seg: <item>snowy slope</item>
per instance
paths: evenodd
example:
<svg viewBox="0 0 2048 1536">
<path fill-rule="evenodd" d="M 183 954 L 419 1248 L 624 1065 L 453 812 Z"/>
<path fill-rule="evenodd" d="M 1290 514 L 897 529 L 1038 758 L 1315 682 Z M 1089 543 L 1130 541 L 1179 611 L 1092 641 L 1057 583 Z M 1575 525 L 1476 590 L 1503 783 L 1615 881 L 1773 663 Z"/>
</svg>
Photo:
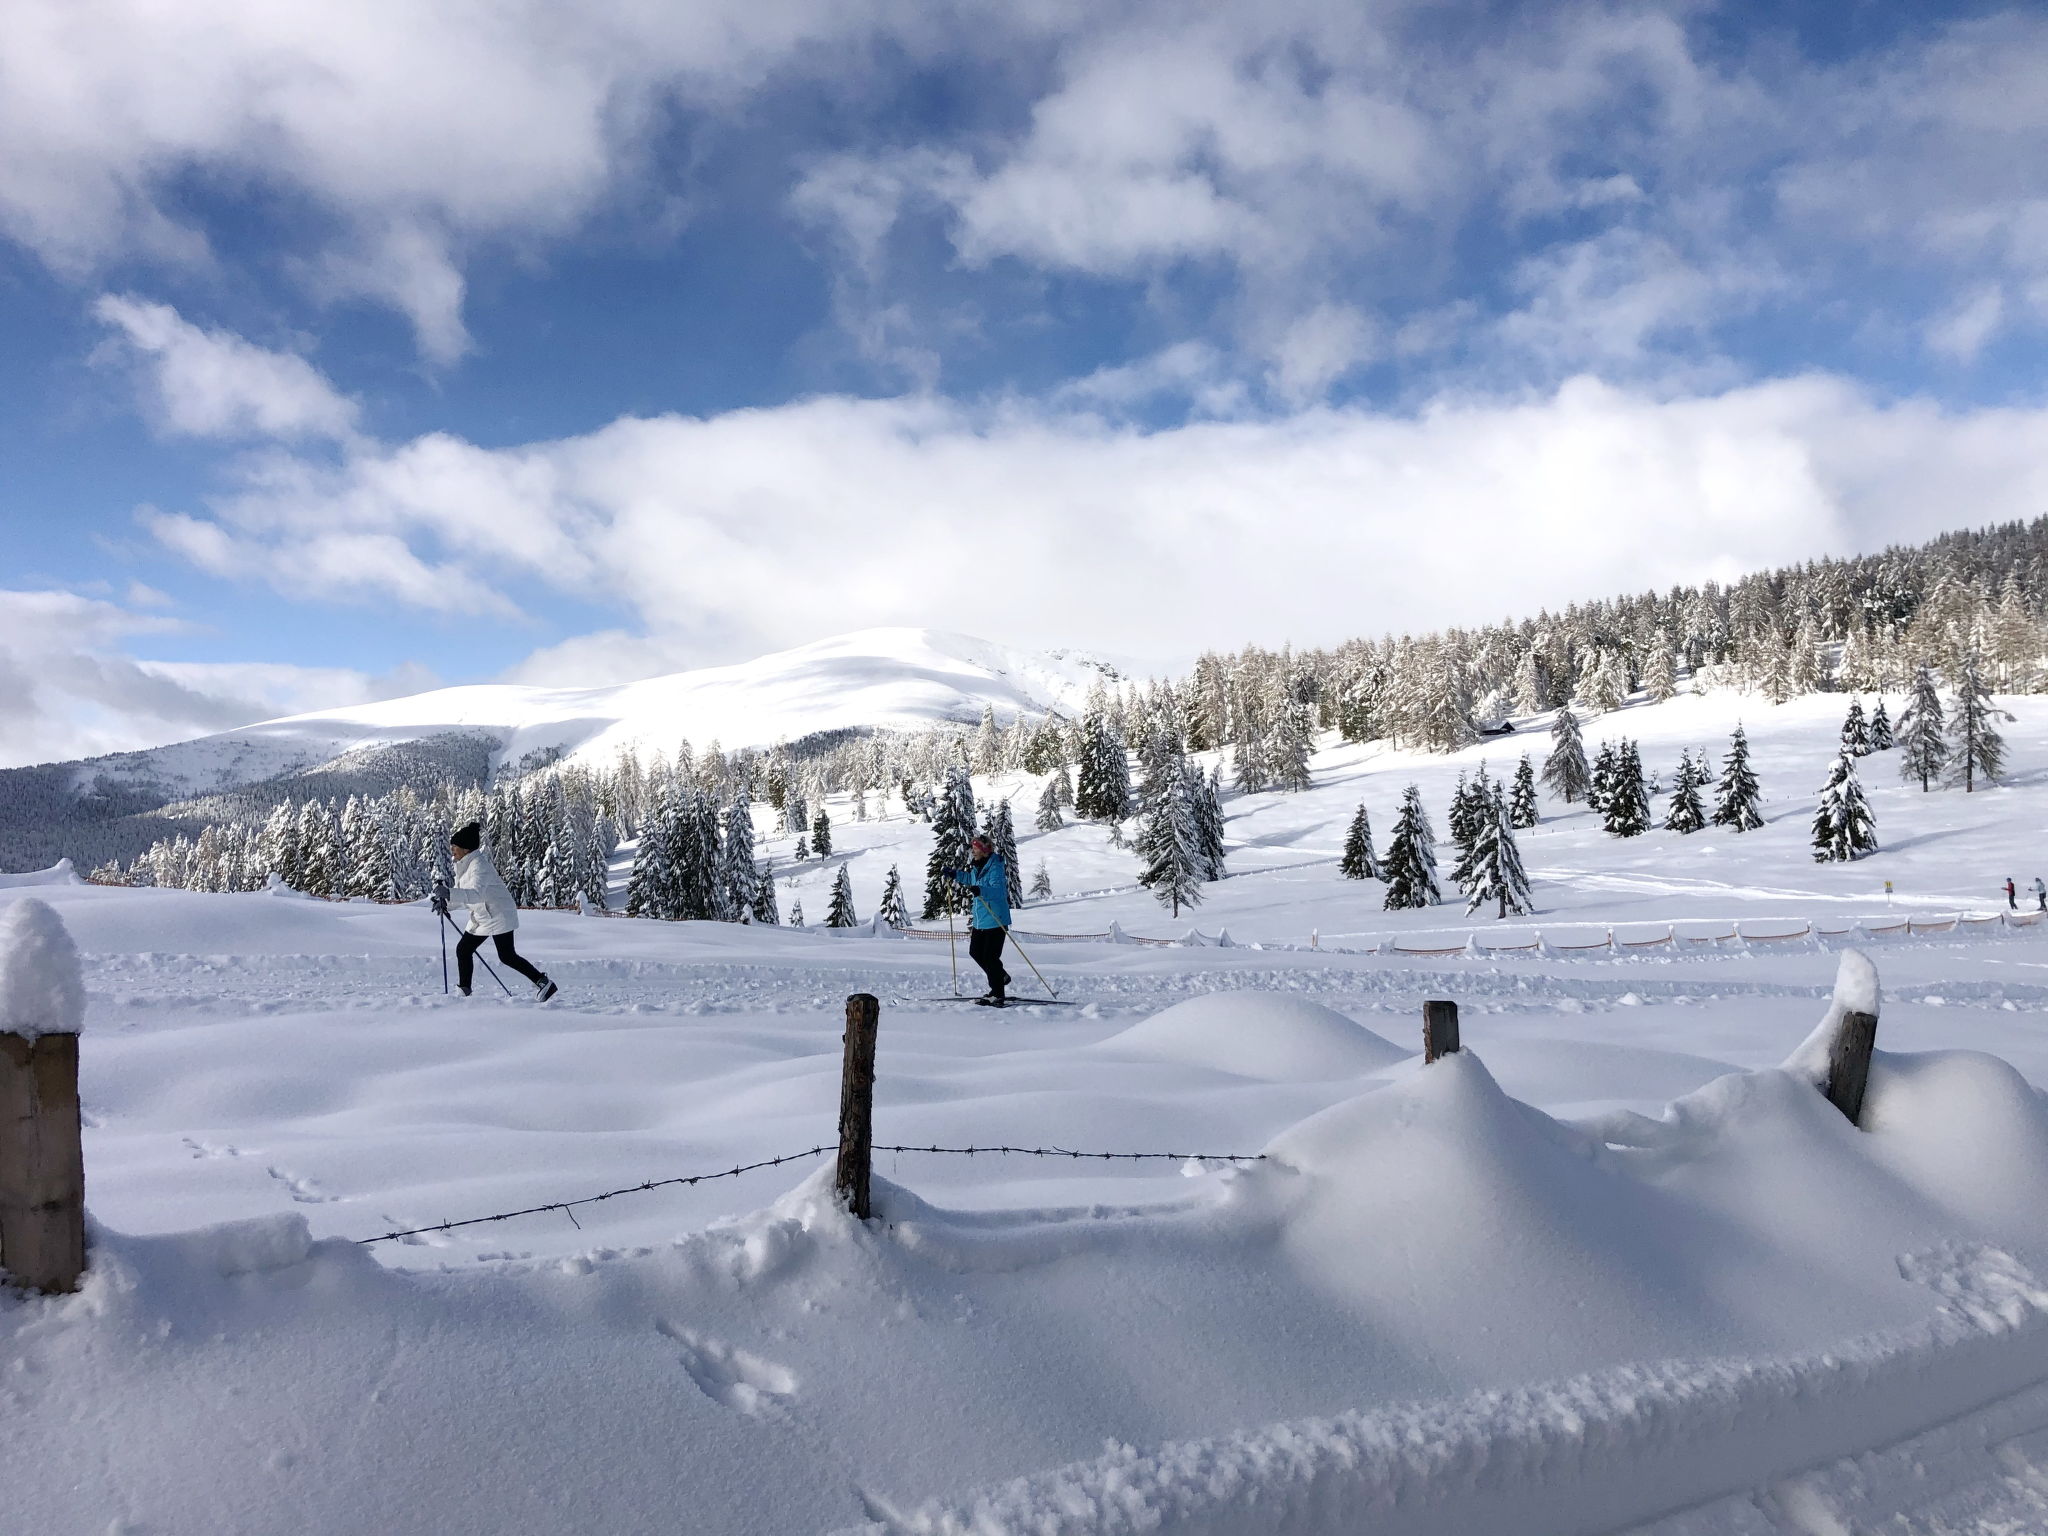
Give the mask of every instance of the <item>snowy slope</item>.
<svg viewBox="0 0 2048 1536">
<path fill-rule="evenodd" d="M 1094 682 L 1116 674 L 1103 663 L 1069 653 L 1018 652 L 964 635 L 929 629 L 877 628 L 844 635 L 733 666 L 703 669 L 602 688 L 562 689 L 506 684 L 462 686 L 371 704 L 287 717 L 164 747 L 78 765 L 81 787 L 101 773 L 122 781 L 158 783 L 197 795 L 312 767 L 348 751 L 454 732 L 480 732 L 500 739 L 508 762 L 549 747 L 608 766 L 621 747 L 670 752 L 686 737 L 696 745 L 756 746 L 849 727 L 920 728 L 942 720 L 972 722 L 991 704 L 1002 719 L 1054 709 L 1075 710 Z"/>
</svg>

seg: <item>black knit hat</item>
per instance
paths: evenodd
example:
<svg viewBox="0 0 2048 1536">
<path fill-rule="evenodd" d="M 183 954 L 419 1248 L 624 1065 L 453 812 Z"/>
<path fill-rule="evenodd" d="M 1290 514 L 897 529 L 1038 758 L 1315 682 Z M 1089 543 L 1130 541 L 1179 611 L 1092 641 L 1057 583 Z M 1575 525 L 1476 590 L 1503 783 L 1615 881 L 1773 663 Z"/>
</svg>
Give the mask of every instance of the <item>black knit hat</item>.
<svg viewBox="0 0 2048 1536">
<path fill-rule="evenodd" d="M 474 851 L 481 845 L 481 831 L 478 823 L 472 822 L 452 832 L 449 839 L 450 844 L 467 852 Z"/>
</svg>

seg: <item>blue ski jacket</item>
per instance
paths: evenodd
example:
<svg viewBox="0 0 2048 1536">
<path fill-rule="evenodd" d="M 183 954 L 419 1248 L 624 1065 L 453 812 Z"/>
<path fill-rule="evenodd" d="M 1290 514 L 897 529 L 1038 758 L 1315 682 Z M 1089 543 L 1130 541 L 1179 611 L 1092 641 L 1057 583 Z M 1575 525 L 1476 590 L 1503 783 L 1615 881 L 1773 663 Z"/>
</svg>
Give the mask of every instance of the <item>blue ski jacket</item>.
<svg viewBox="0 0 2048 1536">
<path fill-rule="evenodd" d="M 1001 856 L 992 854 L 983 864 L 953 872 L 954 881 L 975 893 L 970 918 L 970 927 L 974 929 L 1008 928 L 1011 920 L 1011 910 L 1008 899 L 1006 870 Z"/>
</svg>

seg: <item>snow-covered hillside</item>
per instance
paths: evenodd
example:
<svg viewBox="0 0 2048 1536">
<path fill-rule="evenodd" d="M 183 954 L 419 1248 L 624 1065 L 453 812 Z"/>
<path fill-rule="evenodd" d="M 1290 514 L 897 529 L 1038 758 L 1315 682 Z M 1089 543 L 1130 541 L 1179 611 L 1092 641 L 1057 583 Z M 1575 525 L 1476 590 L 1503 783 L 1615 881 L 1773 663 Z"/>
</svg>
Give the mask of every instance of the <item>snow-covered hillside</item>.
<svg viewBox="0 0 2048 1536">
<path fill-rule="evenodd" d="M 1071 1006 L 991 1012 L 957 1005 L 945 939 L 529 913 L 519 943 L 565 986 L 553 1005 L 443 995 L 436 925 L 425 908 L 33 881 L 0 893 L 49 901 L 86 955 L 85 1140 L 95 1268 L 75 1299 L 0 1299 L 0 1482 L 24 1527 L 59 1533 L 433 1532 L 1036 1533 L 1784 1536 L 1887 1530 L 1935 1536 L 2048 1530 L 2048 1034 L 2048 927 L 1942 921 L 2001 908 L 2000 881 L 2046 866 L 2048 700 L 2014 698 L 2007 781 L 1977 795 L 1899 785 L 1893 753 L 1862 760 L 1884 851 L 1850 866 L 1812 863 L 1805 830 L 1845 701 L 1706 696 L 1601 715 L 1585 735 L 1636 737 L 1655 768 L 1745 722 L 1764 789 L 1765 828 L 1618 840 L 1554 801 L 1523 844 L 1540 911 L 1524 923 L 1379 909 L 1381 886 L 1338 876 L 1341 829 L 1362 798 L 1381 832 L 1411 779 L 1439 818 L 1458 769 L 1511 767 L 1523 740 L 1499 737 L 1450 760 L 1327 744 L 1308 792 L 1228 798 L 1230 875 L 1177 930 L 1232 931 L 1232 947 L 1136 945 L 1075 936 L 1177 931 L 1099 826 L 1020 834 L 1027 869 L 1044 859 L 1058 894 L 1018 916 L 1033 961 Z M 883 1152 L 876 1222 L 855 1224 L 827 1194 L 846 994 L 883 998 L 876 1129 L 884 1144 L 1240 1154 L 1181 1164 Z M 1828 1007 L 1842 947 L 1869 952 L 1884 986 L 1866 1123 L 1852 1128 L 1789 1060 Z M 815 920 L 842 865 L 867 916 L 890 862 L 920 873 L 931 833 L 902 813 L 861 823 L 835 798 L 835 853 L 783 871 Z M 794 1154 L 779 1167 L 364 1246 L 351 1242 Z M 1424 999 L 1460 1001 L 1467 1054 L 1426 1068 L 1414 1054 Z M 1590 934 L 1716 936 L 1737 925 L 1758 940 L 1564 952 Z M 1557 950 L 1403 954 L 1376 947 L 1523 941 L 1539 929 Z M 979 778 L 977 796 L 1035 798 L 1036 779 Z"/>
<path fill-rule="evenodd" d="M 991 704 L 1002 718 L 1076 708 L 1092 685 L 1117 674 L 1105 663 L 1080 656 L 1012 650 L 968 636 L 930 629 L 877 628 L 835 637 L 733 666 L 701 669 L 604 688 L 566 689 L 499 684 L 447 688 L 383 702 L 287 717 L 164 747 L 78 765 L 75 780 L 82 788 L 98 775 L 201 795 L 308 768 L 347 752 L 457 732 L 495 736 L 504 762 L 549 749 L 608 766 L 621 748 L 669 752 L 685 737 L 699 745 L 758 746 L 851 727 L 916 729 L 946 720 L 971 723 Z"/>
</svg>

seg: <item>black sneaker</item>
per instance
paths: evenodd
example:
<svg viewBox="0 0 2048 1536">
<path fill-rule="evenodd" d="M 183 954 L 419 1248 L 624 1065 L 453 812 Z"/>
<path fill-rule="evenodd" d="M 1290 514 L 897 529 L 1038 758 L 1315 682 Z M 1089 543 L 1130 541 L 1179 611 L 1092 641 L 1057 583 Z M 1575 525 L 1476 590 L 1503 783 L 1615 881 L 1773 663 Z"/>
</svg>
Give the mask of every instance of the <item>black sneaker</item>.
<svg viewBox="0 0 2048 1536">
<path fill-rule="evenodd" d="M 559 987 L 551 980 L 544 978 L 537 988 L 537 1001 L 544 1003 L 557 994 Z"/>
<path fill-rule="evenodd" d="M 991 994 L 974 999 L 976 1005 L 1001 1009 L 1006 1007 L 1006 1000 L 1002 997 Z"/>
</svg>

